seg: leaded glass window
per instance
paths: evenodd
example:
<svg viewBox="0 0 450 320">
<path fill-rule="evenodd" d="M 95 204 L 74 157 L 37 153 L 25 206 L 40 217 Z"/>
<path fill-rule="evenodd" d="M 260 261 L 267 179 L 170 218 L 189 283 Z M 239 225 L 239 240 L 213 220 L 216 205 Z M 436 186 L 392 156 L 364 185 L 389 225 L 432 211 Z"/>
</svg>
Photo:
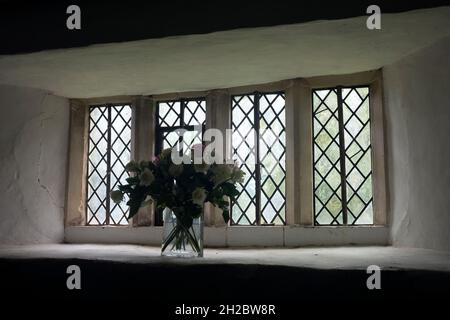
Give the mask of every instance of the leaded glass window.
<svg viewBox="0 0 450 320">
<path fill-rule="evenodd" d="M 131 151 L 131 130 L 132 110 L 130 105 L 101 105 L 90 107 L 89 114 L 89 140 L 87 178 L 87 203 L 86 208 L 88 225 L 128 225 L 126 217 L 128 212 L 127 199 L 119 204 L 112 203 L 109 196 L 110 191 L 114 190 L 120 184 L 126 183 L 127 174 L 124 169 L 125 165 L 130 161 Z"/>
<path fill-rule="evenodd" d="M 359 87 L 341 87 L 313 90 L 312 96 L 313 108 L 313 146 L 314 196 L 314 213 L 316 225 L 358 225 L 373 224 L 372 165 L 372 158 L 369 95 L 369 86 Z"/>
<path fill-rule="evenodd" d="M 277 93 L 257 93 L 232 97 L 232 133 L 233 158 L 237 160 L 242 170 L 246 173 L 245 180 L 239 187 L 240 193 L 232 207 L 231 224 L 236 225 L 285 225 L 285 154 L 286 150 L 285 121 L 285 96 L 283 92 Z"/>
<path fill-rule="evenodd" d="M 155 149 L 157 155 L 164 149 L 169 148 L 176 148 L 182 154 L 188 155 L 192 147 L 197 144 L 202 144 L 206 121 L 206 98 L 191 98 L 169 101 L 160 101 L 157 103 L 156 118 L 156 135 Z M 163 225 L 162 212 L 156 210 L 155 215 L 155 225 Z"/>
<path fill-rule="evenodd" d="M 163 149 L 170 148 L 176 148 L 187 155 L 193 145 L 202 143 L 202 137 L 205 125 L 206 117 L 206 100 L 203 98 L 196 98 L 194 99 L 186 99 L 171 101 L 164 101 L 158 102 L 157 107 L 156 145 L 156 153 L 159 154 Z"/>
</svg>

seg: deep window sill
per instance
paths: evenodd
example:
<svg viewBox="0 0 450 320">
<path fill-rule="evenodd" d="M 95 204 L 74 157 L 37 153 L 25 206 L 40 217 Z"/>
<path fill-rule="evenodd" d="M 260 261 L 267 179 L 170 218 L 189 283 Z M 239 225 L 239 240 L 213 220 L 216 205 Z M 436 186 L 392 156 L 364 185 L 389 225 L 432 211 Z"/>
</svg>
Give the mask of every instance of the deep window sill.
<svg viewBox="0 0 450 320">
<path fill-rule="evenodd" d="M 205 227 L 204 231 L 205 247 L 281 247 L 314 246 L 371 245 L 389 245 L 389 227 L 368 225 L 362 226 L 291 226 L 241 226 L 219 227 Z M 65 228 L 65 243 L 97 243 L 128 244 L 161 245 L 162 227 L 100 226 L 77 226 Z"/>
</svg>

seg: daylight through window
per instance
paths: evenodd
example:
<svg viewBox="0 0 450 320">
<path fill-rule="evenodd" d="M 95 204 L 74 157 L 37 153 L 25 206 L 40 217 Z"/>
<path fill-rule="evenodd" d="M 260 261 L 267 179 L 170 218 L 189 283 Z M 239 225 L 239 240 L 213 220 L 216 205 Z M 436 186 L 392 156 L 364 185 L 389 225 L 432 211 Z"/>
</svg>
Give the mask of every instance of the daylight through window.
<svg viewBox="0 0 450 320">
<path fill-rule="evenodd" d="M 112 202 L 109 197 L 110 191 L 115 189 L 120 184 L 125 184 L 125 180 L 128 176 L 124 169 L 125 165 L 130 161 L 131 149 L 131 130 L 132 110 L 130 105 L 102 105 L 91 107 L 89 111 L 89 138 L 88 161 L 87 184 L 87 225 L 128 225 L 126 217 L 128 210 L 127 199 L 119 204 Z"/>
<path fill-rule="evenodd" d="M 314 90 L 312 94 L 313 107 L 314 199 L 314 216 L 316 225 L 356 225 L 373 224 L 372 165 L 371 130 L 369 100 L 369 87 L 364 86 L 360 87 L 342 87 Z"/>
<path fill-rule="evenodd" d="M 177 148 L 187 155 L 193 145 L 202 143 L 202 135 L 204 130 L 206 117 L 206 100 L 203 98 L 196 98 L 194 99 L 185 99 L 173 101 L 164 101 L 158 102 L 157 107 L 156 145 L 156 154 L 159 154 L 163 149 L 170 148 Z M 180 130 L 184 131 L 183 135 Z M 197 129 L 201 126 L 201 130 Z"/>
<path fill-rule="evenodd" d="M 285 154 L 286 150 L 285 121 L 285 96 L 283 92 L 277 93 L 259 93 L 235 96 L 232 97 L 232 134 L 233 158 L 238 161 L 242 169 L 246 173 L 245 180 L 239 187 L 240 193 L 232 207 L 232 214 L 231 225 L 265 225 L 270 224 L 281 225 L 285 224 Z"/>
</svg>

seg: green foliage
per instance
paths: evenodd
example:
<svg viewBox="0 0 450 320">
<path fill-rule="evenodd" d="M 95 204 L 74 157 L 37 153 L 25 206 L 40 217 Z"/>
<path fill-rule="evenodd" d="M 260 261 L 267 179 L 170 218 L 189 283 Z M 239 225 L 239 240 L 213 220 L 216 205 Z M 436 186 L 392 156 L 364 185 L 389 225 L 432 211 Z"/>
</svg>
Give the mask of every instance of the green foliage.
<svg viewBox="0 0 450 320">
<path fill-rule="evenodd" d="M 201 216 L 204 202 L 208 202 L 223 210 L 224 221 L 229 222 L 229 212 L 230 200 L 234 200 L 239 194 L 236 186 L 237 182 L 242 180 L 244 173 L 235 165 L 224 164 L 200 165 L 188 164 L 174 165 L 170 155 L 170 150 L 166 149 L 152 162 L 141 161 L 141 163 L 131 162 L 125 167 L 132 175 L 126 179 L 127 184 L 117 186 L 119 191 L 128 195 L 129 200 L 127 204 L 130 208 L 128 219 L 136 215 L 141 206 L 147 204 L 149 196 L 155 204 L 155 208 L 159 213 L 167 207 L 173 211 L 184 227 L 188 228 L 192 225 L 193 219 Z M 151 183 L 142 183 L 140 176 L 146 169 L 148 182 L 148 169 L 154 177 Z M 198 188 L 205 190 L 199 192 L 193 193 Z"/>
</svg>

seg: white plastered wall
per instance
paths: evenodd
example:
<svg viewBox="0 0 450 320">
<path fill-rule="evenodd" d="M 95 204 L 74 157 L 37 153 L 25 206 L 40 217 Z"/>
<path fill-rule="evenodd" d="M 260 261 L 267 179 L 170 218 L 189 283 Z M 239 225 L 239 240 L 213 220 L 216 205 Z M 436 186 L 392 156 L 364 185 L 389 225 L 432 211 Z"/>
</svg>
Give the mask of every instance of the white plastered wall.
<svg viewBox="0 0 450 320">
<path fill-rule="evenodd" d="M 388 177 L 390 190 L 391 235 L 393 246 L 417 247 L 450 251 L 450 86 L 450 37 L 384 68 L 383 73 L 387 130 Z"/>
<path fill-rule="evenodd" d="M 0 108 L 1 112 L 0 123 L 0 244 L 47 243 L 53 243 L 62 242 L 64 235 L 64 230 L 63 226 L 67 152 L 67 146 L 69 127 L 69 105 L 67 99 L 51 95 L 44 91 L 33 89 L 0 85 Z"/>
</svg>

